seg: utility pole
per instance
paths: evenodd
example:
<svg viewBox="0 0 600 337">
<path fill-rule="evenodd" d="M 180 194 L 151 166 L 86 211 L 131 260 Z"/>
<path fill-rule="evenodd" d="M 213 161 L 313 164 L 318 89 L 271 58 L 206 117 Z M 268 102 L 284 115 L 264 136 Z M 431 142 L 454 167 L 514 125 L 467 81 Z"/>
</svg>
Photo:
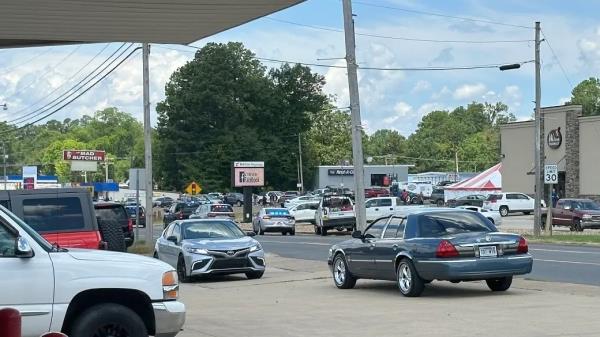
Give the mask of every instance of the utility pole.
<svg viewBox="0 0 600 337">
<path fill-rule="evenodd" d="M 534 235 L 538 237 L 541 233 L 541 210 L 540 206 L 544 185 L 540 183 L 541 179 L 541 128 L 541 81 L 540 44 L 541 44 L 540 37 L 540 22 L 536 22 L 535 25 L 535 102 L 535 138 L 534 147 L 535 169 L 535 194 L 534 217 Z"/>
<path fill-rule="evenodd" d="M 355 34 L 351 0 L 343 0 L 343 9 L 347 70 L 348 76 L 351 118 L 353 158 L 354 168 L 355 205 L 356 221 L 356 229 L 364 231 L 366 227 L 366 216 L 364 186 L 364 163 L 362 143 L 362 123 L 360 113 L 360 106 L 359 91 L 357 75 L 357 67 L 355 52 Z"/>
<path fill-rule="evenodd" d="M 304 190 L 303 177 L 303 169 L 302 154 L 301 135 L 299 132 L 298 137 L 298 148 L 299 154 L 298 152 L 299 158 L 299 182 L 301 186 L 300 187 L 300 192 L 302 195 Z"/>
<path fill-rule="evenodd" d="M 150 47 L 148 43 L 143 43 L 143 109 L 145 157 L 145 202 L 146 214 L 150 214 L 146 216 L 147 240 L 146 244 L 150 246 L 154 246 L 153 233 L 153 223 L 152 198 L 153 194 L 152 163 L 152 153 L 151 140 L 152 130 L 150 118 L 150 105 L 149 82 L 149 59 Z"/>
<path fill-rule="evenodd" d="M 4 184 L 4 190 L 7 190 L 7 180 L 6 165 L 6 161 L 7 157 L 6 153 L 5 144 L 6 143 L 2 142 L 3 152 L 3 166 Z"/>
<path fill-rule="evenodd" d="M 105 161 L 105 182 L 109 182 L 109 163 L 108 156 L 106 156 Z"/>
<path fill-rule="evenodd" d="M 455 171 L 456 175 L 455 178 L 457 182 L 460 180 L 459 177 L 459 169 L 458 154 L 458 150 L 456 150 L 455 153 Z"/>
</svg>

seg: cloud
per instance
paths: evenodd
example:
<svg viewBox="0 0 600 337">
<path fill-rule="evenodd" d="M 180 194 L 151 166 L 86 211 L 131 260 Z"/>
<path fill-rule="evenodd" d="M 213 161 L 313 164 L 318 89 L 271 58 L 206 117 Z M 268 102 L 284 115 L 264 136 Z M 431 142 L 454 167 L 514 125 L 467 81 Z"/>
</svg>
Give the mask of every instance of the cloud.
<svg viewBox="0 0 600 337">
<path fill-rule="evenodd" d="M 393 124 L 401 118 L 406 117 L 411 111 L 412 113 L 412 105 L 411 107 L 408 103 L 401 101 L 397 103 L 396 103 L 393 108 L 394 114 L 391 116 L 384 118 L 383 121 L 386 125 Z"/>
<path fill-rule="evenodd" d="M 452 30 L 463 33 L 492 33 L 496 31 L 489 25 L 485 25 L 480 23 L 469 21 L 460 21 L 460 22 L 452 24 L 449 27 L 450 30 Z"/>
<path fill-rule="evenodd" d="M 411 91 L 411 93 L 418 93 L 430 90 L 431 88 L 431 83 L 425 80 L 419 80 L 415 85 Z"/>
<path fill-rule="evenodd" d="M 558 105 L 564 105 L 569 102 L 570 102 L 571 98 L 572 97 L 561 97 L 559 100 Z"/>
<path fill-rule="evenodd" d="M 449 47 L 441 50 L 438 55 L 429 62 L 431 64 L 436 64 L 443 63 L 445 64 L 450 63 L 454 61 L 454 57 L 452 53 L 453 48 Z"/>
<path fill-rule="evenodd" d="M 461 100 L 472 99 L 483 94 L 486 89 L 486 85 L 482 83 L 478 83 L 476 84 L 465 84 L 459 87 L 455 90 L 453 94 L 453 98 L 457 100 Z"/>
<path fill-rule="evenodd" d="M 432 99 L 437 100 L 448 95 L 452 93 L 452 92 L 445 84 L 442 89 L 438 92 L 433 94 L 431 97 Z"/>
<path fill-rule="evenodd" d="M 420 106 L 418 110 L 417 111 L 419 116 L 423 117 L 424 116 L 433 111 L 443 110 L 447 110 L 449 109 L 442 104 L 438 102 L 429 102 Z"/>
</svg>

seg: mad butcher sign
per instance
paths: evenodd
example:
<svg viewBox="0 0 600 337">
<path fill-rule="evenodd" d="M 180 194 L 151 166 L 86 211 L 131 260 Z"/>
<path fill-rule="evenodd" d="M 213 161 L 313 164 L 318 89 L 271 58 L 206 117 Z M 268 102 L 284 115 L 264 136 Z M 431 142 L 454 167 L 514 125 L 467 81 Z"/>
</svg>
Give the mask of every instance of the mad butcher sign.
<svg viewBox="0 0 600 337">
<path fill-rule="evenodd" d="M 105 151 L 87 150 L 63 150 L 63 159 L 67 161 L 96 161 L 96 162 L 105 160 Z"/>
</svg>

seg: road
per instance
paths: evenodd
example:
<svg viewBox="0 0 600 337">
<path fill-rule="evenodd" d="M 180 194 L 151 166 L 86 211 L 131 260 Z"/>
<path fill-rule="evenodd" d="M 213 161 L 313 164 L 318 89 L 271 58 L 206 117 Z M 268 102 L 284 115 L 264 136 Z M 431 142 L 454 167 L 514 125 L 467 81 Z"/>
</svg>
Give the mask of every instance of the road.
<svg viewBox="0 0 600 337">
<path fill-rule="evenodd" d="M 524 278 L 541 281 L 562 282 L 600 286 L 600 247 L 571 246 L 543 244 L 530 244 L 530 252 L 534 258 L 533 273 L 523 276 Z M 326 262 L 328 251 L 332 244 L 345 240 L 350 239 L 350 235 L 333 233 L 333 235 L 325 237 L 310 235 L 282 236 L 278 234 L 273 234 L 255 237 L 261 242 L 265 251 L 284 257 Z"/>
</svg>

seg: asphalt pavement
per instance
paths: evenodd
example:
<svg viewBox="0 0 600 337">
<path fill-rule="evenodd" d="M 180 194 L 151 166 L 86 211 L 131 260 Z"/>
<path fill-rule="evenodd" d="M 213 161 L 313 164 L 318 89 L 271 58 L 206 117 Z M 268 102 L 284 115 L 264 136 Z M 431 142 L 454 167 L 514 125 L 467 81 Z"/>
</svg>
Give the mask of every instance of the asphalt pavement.
<svg viewBox="0 0 600 337">
<path fill-rule="evenodd" d="M 534 258 L 534 263 L 532 273 L 521 277 L 533 280 L 556 282 L 562 282 L 600 286 L 600 247 L 544 244 L 530 244 L 530 252 Z M 322 261 L 325 266 L 329 248 L 335 243 L 352 238 L 345 232 L 332 232 L 332 234 L 326 237 L 311 235 L 282 236 L 278 234 L 269 234 L 262 236 L 256 236 L 263 246 L 265 252 L 276 254 L 283 257 L 317 261 Z"/>
</svg>

